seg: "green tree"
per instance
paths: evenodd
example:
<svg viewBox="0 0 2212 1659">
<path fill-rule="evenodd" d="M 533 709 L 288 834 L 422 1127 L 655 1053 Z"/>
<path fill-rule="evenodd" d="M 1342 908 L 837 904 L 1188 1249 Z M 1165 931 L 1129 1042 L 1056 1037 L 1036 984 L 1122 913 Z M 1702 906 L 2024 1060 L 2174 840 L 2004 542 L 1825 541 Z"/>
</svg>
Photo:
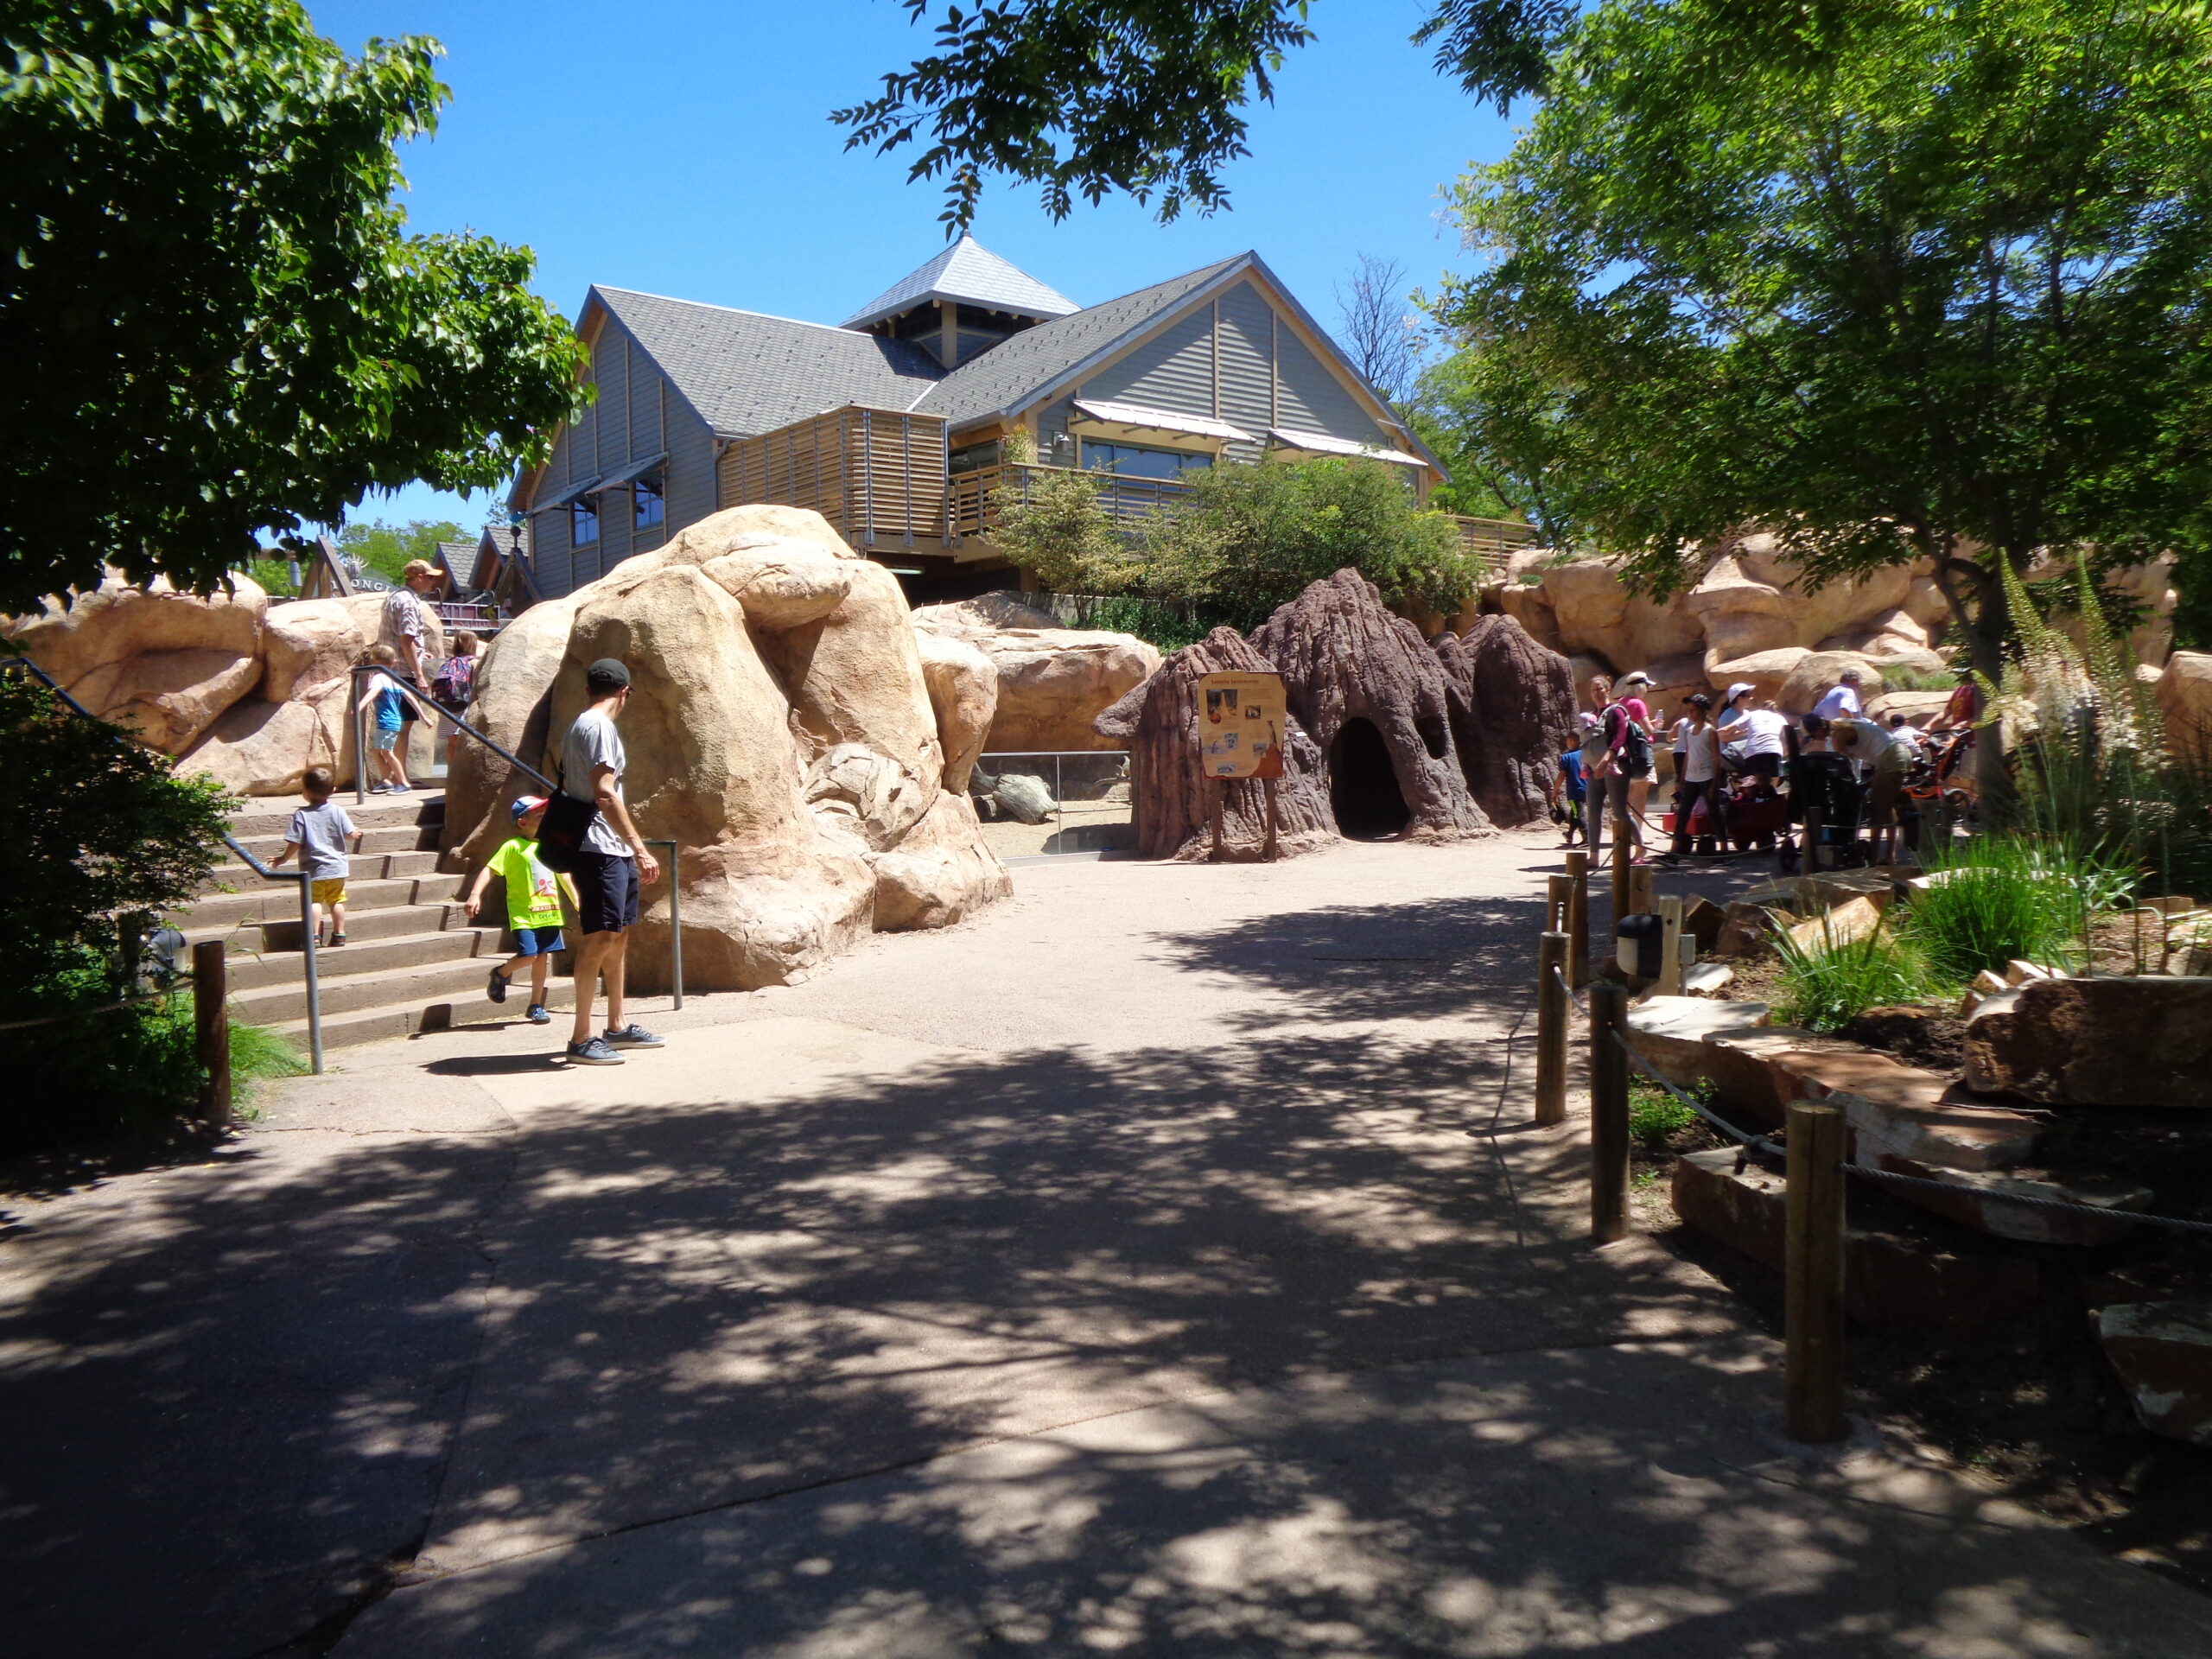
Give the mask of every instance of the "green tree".
<svg viewBox="0 0 2212 1659">
<path fill-rule="evenodd" d="M 1572 434 L 1560 510 L 1632 557 L 1632 576 L 1662 591 L 1690 575 L 1687 547 L 1747 521 L 1778 526 L 1816 581 L 1925 556 L 1955 607 L 1974 669 L 1997 679 L 2007 636 L 2006 578 L 2041 548 L 2093 542 L 2108 563 L 2201 544 L 2212 469 L 2212 16 L 2203 7 L 2093 0 L 1875 0 L 1746 8 L 1731 0 L 1606 0 L 1573 25 L 1551 57 L 1548 100 L 1508 159 L 1462 181 L 1456 209 L 1487 268 L 1445 293 L 1439 313 L 1529 388 L 1515 419 L 1557 410 Z M 2001 786 L 1999 745 L 1986 743 L 1985 782 Z"/>
<path fill-rule="evenodd" d="M 416 559 L 435 562 L 438 542 L 474 542 L 474 538 L 453 522 L 416 519 L 399 526 L 378 520 L 346 525 L 335 540 L 341 553 L 397 585 L 406 564 Z"/>
<path fill-rule="evenodd" d="M 0 226 L 10 257 L 0 264 L 0 327 L 11 348 L 0 423 L 0 610 L 23 610 L 46 594 L 97 581 L 104 563 L 202 588 L 252 559 L 264 537 L 339 520 L 369 489 L 424 480 L 444 488 L 491 487 L 538 456 L 580 398 L 581 348 L 561 318 L 527 290 L 533 256 L 479 235 L 410 235 L 393 194 L 402 182 L 395 145 L 430 132 L 446 92 L 432 74 L 437 46 L 420 37 L 373 44 L 357 60 L 316 34 L 296 0 L 20 0 L 0 17 Z"/>
<path fill-rule="evenodd" d="M 1105 594 L 1123 593 L 1134 584 L 1140 569 L 1128 540 L 1121 535 L 1100 499 L 1098 474 L 1055 467 L 1030 473 L 1019 496 L 1002 489 L 996 497 L 1000 515 L 991 537 L 1014 564 L 1034 574 L 1047 591 L 1075 594 Z"/>
<path fill-rule="evenodd" d="M 1560 470 L 1573 436 L 1559 403 L 1535 397 L 1505 353 L 1478 353 L 1465 346 L 1429 365 L 1420 377 L 1403 412 L 1417 435 L 1444 462 L 1452 480 L 1432 493 L 1432 505 L 1440 511 L 1493 518 L 1519 517 L 1536 527 L 1545 545 L 1563 548 L 1575 546 L 1581 531 L 1565 514 Z"/>
<path fill-rule="evenodd" d="M 1269 102 L 1287 53 L 1313 41 L 1306 0 L 1005 0 L 964 8 L 955 0 L 934 30 L 938 51 L 882 77 L 882 95 L 832 114 L 851 130 L 847 148 L 872 147 L 885 155 L 927 138 L 909 171 L 910 180 L 944 178 L 948 232 L 970 225 L 984 181 L 994 173 L 1038 185 L 1048 213 L 1064 219 L 1078 194 L 1094 205 L 1116 192 L 1151 203 L 1164 223 L 1189 206 L 1204 214 L 1227 205 L 1219 170 L 1246 154 L 1244 108 L 1253 98 Z M 1476 94 L 1506 100 L 1541 86 L 1548 46 L 1573 16 L 1573 0 L 1437 0 L 1414 41 L 1438 42 L 1436 64 Z M 901 0 L 917 22 L 932 10 L 931 0 Z"/>
</svg>

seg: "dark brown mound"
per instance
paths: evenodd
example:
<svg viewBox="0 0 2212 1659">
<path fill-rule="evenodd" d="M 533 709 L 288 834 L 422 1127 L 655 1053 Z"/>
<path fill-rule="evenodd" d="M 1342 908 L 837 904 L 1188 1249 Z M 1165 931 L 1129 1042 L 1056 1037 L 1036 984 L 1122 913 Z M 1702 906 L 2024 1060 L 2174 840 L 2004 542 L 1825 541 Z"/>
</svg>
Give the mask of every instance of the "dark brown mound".
<svg viewBox="0 0 2212 1659">
<path fill-rule="evenodd" d="M 1094 730 L 1129 746 L 1133 827 L 1138 850 L 1142 856 L 1195 861 L 1211 855 L 1211 811 L 1217 795 L 1226 789 L 1222 849 L 1225 861 L 1257 861 L 1266 845 L 1266 785 L 1255 779 L 1221 783 L 1205 775 L 1202 763 L 1196 681 L 1205 674 L 1226 671 L 1272 672 L 1275 668 L 1232 629 L 1217 627 L 1205 640 L 1169 655 L 1156 672 L 1095 719 Z M 1321 753 L 1294 717 L 1285 744 L 1285 775 L 1275 784 L 1277 843 L 1281 856 L 1311 850 L 1337 839 L 1329 812 L 1327 779 Z"/>
<path fill-rule="evenodd" d="M 1352 838 L 1452 839 L 1489 833 L 1491 823 L 1471 794 L 1452 741 L 1445 671 L 1410 622 L 1388 610 L 1373 584 L 1351 569 L 1313 584 L 1253 632 L 1252 645 L 1283 673 L 1289 708 L 1327 757 L 1331 806 L 1337 827 Z"/>
<path fill-rule="evenodd" d="M 1433 647 L 1446 677 L 1451 728 L 1465 777 L 1477 804 L 1494 823 L 1510 828 L 1540 820 L 1547 810 L 1548 790 L 1560 754 L 1577 741 L 1573 675 L 1567 658 L 1540 645 L 1514 617 L 1493 614 L 1479 616 L 1464 635 L 1441 634 Z"/>
</svg>

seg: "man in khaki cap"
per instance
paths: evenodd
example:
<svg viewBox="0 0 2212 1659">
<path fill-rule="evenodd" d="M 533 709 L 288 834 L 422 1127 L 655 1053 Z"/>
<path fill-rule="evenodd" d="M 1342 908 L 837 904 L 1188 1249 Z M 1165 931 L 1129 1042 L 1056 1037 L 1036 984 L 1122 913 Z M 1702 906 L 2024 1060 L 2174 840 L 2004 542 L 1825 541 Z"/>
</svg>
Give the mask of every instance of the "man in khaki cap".
<svg viewBox="0 0 2212 1659">
<path fill-rule="evenodd" d="M 432 621 L 424 599 L 444 586 L 444 573 L 429 560 L 410 560 L 403 571 L 403 586 L 388 594 L 382 607 L 378 643 L 391 647 L 403 676 L 413 683 L 418 690 L 428 693 L 429 666 L 425 657 Z"/>
</svg>

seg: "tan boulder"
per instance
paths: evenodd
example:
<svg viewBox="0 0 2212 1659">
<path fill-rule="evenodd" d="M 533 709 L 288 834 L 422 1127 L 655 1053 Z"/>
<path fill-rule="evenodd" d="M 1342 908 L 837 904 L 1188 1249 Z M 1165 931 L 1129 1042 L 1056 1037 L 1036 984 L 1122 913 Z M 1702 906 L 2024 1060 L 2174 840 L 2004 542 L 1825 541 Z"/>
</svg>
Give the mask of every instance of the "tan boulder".
<svg viewBox="0 0 2212 1659">
<path fill-rule="evenodd" d="M 573 594 L 533 605 L 508 624 L 492 642 L 477 671 L 473 702 L 466 715 L 471 724 L 547 777 L 558 777 L 550 746 L 551 688 L 565 655 L 578 597 Z M 445 842 L 463 863 L 480 864 L 511 835 L 510 804 L 521 794 L 539 792 L 541 785 L 487 748 L 466 741 L 454 747 L 446 785 Z"/>
<path fill-rule="evenodd" d="M 702 564 L 707 575 L 738 600 L 748 617 L 769 631 L 788 630 L 827 618 L 849 594 L 855 576 L 855 562 L 839 558 L 834 551 L 814 539 L 760 532 L 731 538 L 726 548 Z"/>
<path fill-rule="evenodd" d="M 1715 692 L 1724 693 L 1729 685 L 1746 682 L 1754 687 L 1753 704 L 1760 706 L 1778 701 L 1785 683 L 1799 664 L 1812 653 L 1806 646 L 1789 646 L 1760 652 L 1746 657 L 1716 662 L 1713 652 L 1707 652 L 1708 681 Z"/>
<path fill-rule="evenodd" d="M 1952 694 L 1947 690 L 1923 691 L 1887 691 L 1866 701 L 1867 715 L 1885 723 L 1892 714 L 1904 714 L 1909 724 L 1923 728 L 1942 713 Z"/>
<path fill-rule="evenodd" d="M 1796 644 L 1790 597 L 1777 587 L 1749 575 L 1738 558 L 1725 556 L 1715 561 L 1700 582 L 1686 594 L 1685 606 L 1700 622 L 1707 656 L 1712 660 L 1729 660 Z"/>
<path fill-rule="evenodd" d="M 1678 596 L 1662 601 L 1629 593 L 1611 563 L 1599 559 L 1580 559 L 1548 566 L 1543 571 L 1543 589 L 1554 613 L 1563 654 L 1584 653 L 1601 657 L 1622 672 L 1655 660 L 1691 653 L 1703 644 L 1699 620 L 1682 607 Z"/>
<path fill-rule="evenodd" d="M 306 769 L 317 765 L 331 767 L 340 787 L 351 785 L 352 743 L 346 731 L 342 686 L 338 696 L 326 698 L 327 708 L 310 697 L 274 702 L 255 696 L 233 704 L 212 725 L 179 763 L 181 773 L 209 776 L 233 792 L 251 797 L 297 794 Z"/>
<path fill-rule="evenodd" d="M 1656 728 L 1654 734 L 1655 744 L 1663 750 L 1670 746 L 1669 732 L 1675 721 L 1690 713 L 1685 699 L 1693 693 L 1712 695 L 1700 656 L 1694 653 L 1658 659 L 1638 665 L 1652 683 L 1641 695 L 1653 714 Z M 1586 696 L 1581 706 L 1587 708 Z"/>
<path fill-rule="evenodd" d="M 1913 571 L 1910 562 L 1886 566 L 1859 577 L 1832 581 L 1815 588 L 1798 561 L 1783 550 L 1772 533 L 1757 532 L 1743 537 L 1733 554 L 1745 576 L 1783 591 L 1790 599 L 1795 644 L 1807 645 L 1866 626 L 1864 620 L 1904 605 L 1911 593 Z"/>
<path fill-rule="evenodd" d="M 353 664 L 365 662 L 377 634 L 377 616 L 357 600 L 326 599 L 283 602 L 272 606 L 268 613 L 265 637 L 266 671 L 259 691 L 263 699 L 273 702 L 284 702 L 302 686 L 319 687 L 345 674 Z"/>
<path fill-rule="evenodd" d="M 1500 580 L 1484 589 L 1484 601 L 1494 604 L 1499 612 L 1515 619 L 1538 643 L 1562 655 L 1571 656 L 1560 635 L 1557 613 L 1543 587 L 1543 569 L 1559 556 L 1555 549 L 1523 547 L 1510 556 Z"/>
<path fill-rule="evenodd" d="M 992 753 L 1097 750 L 1115 747 L 1092 728 L 1096 717 L 1158 671 L 1162 658 L 1156 648 L 1131 634 L 1062 627 L 1047 613 L 1023 604 L 1014 595 L 988 594 L 976 600 L 925 607 L 912 614 L 917 629 L 971 644 L 991 660 L 998 677 L 995 712 L 984 749 Z"/>
<path fill-rule="evenodd" d="M 179 755 L 229 707 L 251 692 L 261 677 L 262 632 L 268 601 L 264 590 L 243 575 L 232 577 L 230 589 L 204 595 L 179 592 L 163 578 L 141 587 L 111 574 L 96 589 L 46 601 L 37 614 L 0 620 L 0 639 L 35 663 L 95 715 L 133 729 L 151 747 Z"/>
<path fill-rule="evenodd" d="M 965 793 L 977 756 L 982 753 L 996 708 L 998 677 L 991 659 L 967 640 L 917 629 L 915 639 L 944 758 L 943 787 L 948 791 Z"/>
<path fill-rule="evenodd" d="M 2157 685 L 2157 698 L 2165 722 L 2167 743 L 2175 754 L 2201 766 L 2212 767 L 2212 652 L 2174 652 L 2166 662 Z"/>
<path fill-rule="evenodd" d="M 1777 705 L 1785 713 L 1800 716 L 1810 713 L 1823 695 L 1837 684 L 1844 670 L 1855 668 L 1862 674 L 1861 699 L 1879 694 L 1884 684 L 1879 666 L 1864 656 L 1855 652 L 1824 649 L 1802 655 L 1790 669 L 1776 695 Z"/>
<path fill-rule="evenodd" d="M 942 927 L 961 920 L 987 904 L 1012 895 L 1012 878 L 983 842 L 974 805 L 965 795 L 949 787 L 941 791 L 930 810 L 895 848 L 873 859 L 876 879 L 873 925 L 880 931 Z"/>
</svg>

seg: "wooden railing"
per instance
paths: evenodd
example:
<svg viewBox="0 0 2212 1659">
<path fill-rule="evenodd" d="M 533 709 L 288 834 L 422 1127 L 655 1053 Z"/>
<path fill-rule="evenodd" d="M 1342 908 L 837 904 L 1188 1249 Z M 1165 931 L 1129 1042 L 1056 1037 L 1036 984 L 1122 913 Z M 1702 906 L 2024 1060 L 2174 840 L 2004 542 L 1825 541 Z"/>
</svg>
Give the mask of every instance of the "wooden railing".
<svg viewBox="0 0 2212 1659">
<path fill-rule="evenodd" d="M 952 475 L 949 481 L 948 510 L 950 533 L 955 537 L 977 534 L 995 518 L 999 509 L 1011 503 L 1026 503 L 1039 476 L 1075 470 L 1018 463 L 984 467 Z M 1115 475 L 1100 470 L 1088 474 L 1098 481 L 1100 504 L 1116 524 L 1131 524 L 1155 512 L 1162 504 L 1187 493 L 1189 486 L 1175 480 Z"/>
<path fill-rule="evenodd" d="M 1513 552 L 1536 541 L 1538 533 L 1535 526 L 1521 522 L 1454 515 L 1465 550 L 1484 558 L 1494 568 L 1502 566 Z"/>
</svg>

